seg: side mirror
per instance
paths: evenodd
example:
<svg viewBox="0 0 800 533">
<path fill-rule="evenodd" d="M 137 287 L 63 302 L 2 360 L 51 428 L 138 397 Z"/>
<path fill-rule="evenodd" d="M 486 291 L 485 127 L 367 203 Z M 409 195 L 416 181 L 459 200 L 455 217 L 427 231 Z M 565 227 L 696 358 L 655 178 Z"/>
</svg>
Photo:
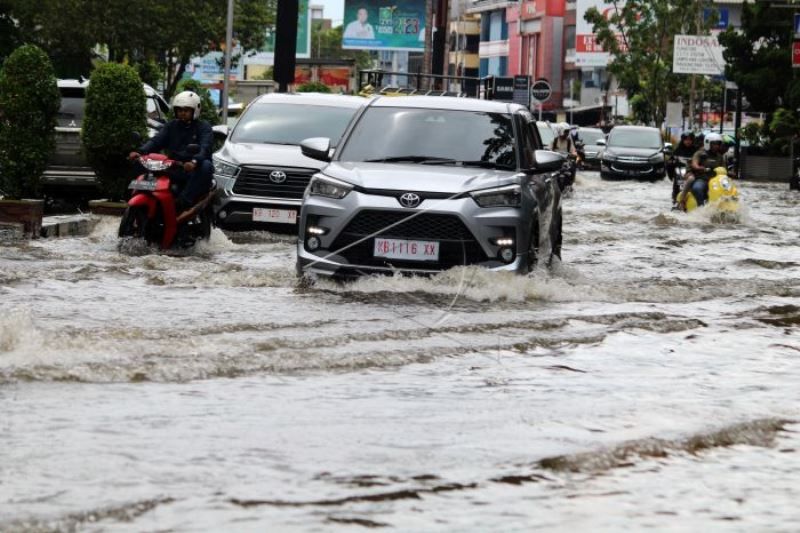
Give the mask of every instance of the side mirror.
<svg viewBox="0 0 800 533">
<path fill-rule="evenodd" d="M 667 142 L 665 142 L 663 147 L 663 151 L 668 154 L 671 154 L 673 151 L 673 146 L 671 143 Z"/>
<path fill-rule="evenodd" d="M 230 133 L 230 128 L 226 125 L 217 125 L 212 127 L 212 133 L 215 139 L 216 140 L 220 140 L 223 142 L 226 140 Z"/>
<path fill-rule="evenodd" d="M 601 139 L 597 141 L 596 140 L 596 145 L 601 146 L 606 146 L 606 141 L 602 139 Z"/>
<path fill-rule="evenodd" d="M 330 152 L 331 146 L 331 141 L 329 138 L 319 137 L 304 139 L 300 144 L 302 154 L 307 157 L 325 162 L 331 161 L 331 156 Z"/>
<path fill-rule="evenodd" d="M 561 170 L 563 165 L 566 160 L 564 156 L 558 153 L 547 150 L 535 150 L 535 165 L 533 170 L 540 172 L 556 172 Z"/>
</svg>

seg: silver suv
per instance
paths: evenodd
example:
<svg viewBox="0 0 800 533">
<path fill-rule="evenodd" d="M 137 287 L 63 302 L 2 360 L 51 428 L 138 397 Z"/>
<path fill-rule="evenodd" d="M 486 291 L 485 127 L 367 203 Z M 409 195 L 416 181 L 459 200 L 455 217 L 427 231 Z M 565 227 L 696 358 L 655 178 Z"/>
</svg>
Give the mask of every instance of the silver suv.
<svg viewBox="0 0 800 533">
<path fill-rule="evenodd" d="M 306 139 L 301 146 L 305 155 L 331 163 L 314 176 L 306 191 L 302 205 L 297 254 L 297 275 L 349 276 L 372 272 L 432 273 L 458 265 L 479 265 L 492 269 L 528 273 L 541 258 L 543 264 L 561 253 L 561 220 L 560 193 L 554 176 L 565 162 L 562 156 L 543 149 L 533 116 L 523 106 L 474 99 L 442 97 L 410 96 L 374 98 L 359 114 L 331 159 L 329 138 Z"/>
<path fill-rule="evenodd" d="M 86 90 L 89 84 L 88 80 L 61 79 L 56 82 L 61 96 L 61 104 L 57 117 L 55 149 L 42 178 L 42 185 L 46 196 L 93 198 L 98 195 L 97 179 L 84 154 L 81 139 L 81 129 L 84 119 Z M 170 119 L 170 105 L 149 85 L 144 84 L 148 125 L 151 135 L 166 122 Z"/>
<path fill-rule="evenodd" d="M 362 97 L 309 93 L 269 94 L 260 96 L 249 105 L 230 133 L 221 149 L 213 155 L 214 175 L 219 189 L 215 210 L 217 224 L 224 228 L 269 226 L 273 229 L 285 228 L 294 233 L 303 194 L 312 176 L 324 163 L 302 155 L 299 145 L 302 140 L 309 137 L 325 136 L 335 145 L 358 110 L 368 102 Z"/>
</svg>

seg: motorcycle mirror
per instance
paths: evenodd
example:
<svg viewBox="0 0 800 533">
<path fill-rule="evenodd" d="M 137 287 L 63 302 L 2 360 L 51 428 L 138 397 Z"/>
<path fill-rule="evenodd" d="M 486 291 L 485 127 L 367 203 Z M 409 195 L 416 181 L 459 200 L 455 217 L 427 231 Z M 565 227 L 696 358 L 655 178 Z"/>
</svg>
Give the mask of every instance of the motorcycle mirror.
<svg viewBox="0 0 800 533">
<path fill-rule="evenodd" d="M 188 153 L 193 155 L 199 153 L 200 151 L 200 146 L 197 144 L 189 144 L 186 149 Z"/>
</svg>

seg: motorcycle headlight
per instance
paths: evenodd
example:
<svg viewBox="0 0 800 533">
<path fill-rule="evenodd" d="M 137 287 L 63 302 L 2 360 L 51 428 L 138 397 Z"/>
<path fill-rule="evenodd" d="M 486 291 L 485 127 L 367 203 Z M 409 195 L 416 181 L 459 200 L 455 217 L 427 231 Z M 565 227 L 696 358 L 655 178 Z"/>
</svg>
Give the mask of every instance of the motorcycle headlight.
<svg viewBox="0 0 800 533">
<path fill-rule="evenodd" d="M 315 196 L 319 196 L 336 199 L 343 199 L 353 189 L 352 185 L 345 182 L 328 177 L 318 175 L 313 177 L 308 187 L 309 195 Z"/>
<path fill-rule="evenodd" d="M 471 192 L 470 195 L 477 204 L 482 208 L 497 207 L 519 207 L 521 204 L 521 190 L 519 185 L 508 186 Z"/>
<path fill-rule="evenodd" d="M 214 156 L 213 159 L 214 173 L 219 176 L 231 178 L 235 178 L 238 174 L 240 170 L 240 167 L 224 160 L 220 159 Z"/>
<path fill-rule="evenodd" d="M 157 172 L 167 170 L 170 166 L 167 162 L 162 160 L 148 159 L 143 159 L 141 163 L 143 167 L 149 171 L 153 172 Z"/>
</svg>

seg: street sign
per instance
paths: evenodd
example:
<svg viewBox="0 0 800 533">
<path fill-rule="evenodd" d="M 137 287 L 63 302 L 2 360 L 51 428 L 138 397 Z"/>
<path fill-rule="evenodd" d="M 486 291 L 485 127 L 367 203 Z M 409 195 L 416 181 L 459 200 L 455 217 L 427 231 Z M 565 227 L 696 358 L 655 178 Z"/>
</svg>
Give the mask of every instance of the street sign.
<svg viewBox="0 0 800 533">
<path fill-rule="evenodd" d="M 539 79 L 535 81 L 531 88 L 531 96 L 537 103 L 541 103 L 547 101 L 550 97 L 552 93 L 551 87 L 549 83 L 546 79 Z"/>
<path fill-rule="evenodd" d="M 530 76 L 519 75 L 514 77 L 514 82 L 513 101 L 518 104 L 528 106 L 530 102 L 530 90 L 531 80 Z"/>
<path fill-rule="evenodd" d="M 792 64 L 793 68 L 800 68 L 800 41 L 794 41 L 792 44 Z"/>
</svg>

